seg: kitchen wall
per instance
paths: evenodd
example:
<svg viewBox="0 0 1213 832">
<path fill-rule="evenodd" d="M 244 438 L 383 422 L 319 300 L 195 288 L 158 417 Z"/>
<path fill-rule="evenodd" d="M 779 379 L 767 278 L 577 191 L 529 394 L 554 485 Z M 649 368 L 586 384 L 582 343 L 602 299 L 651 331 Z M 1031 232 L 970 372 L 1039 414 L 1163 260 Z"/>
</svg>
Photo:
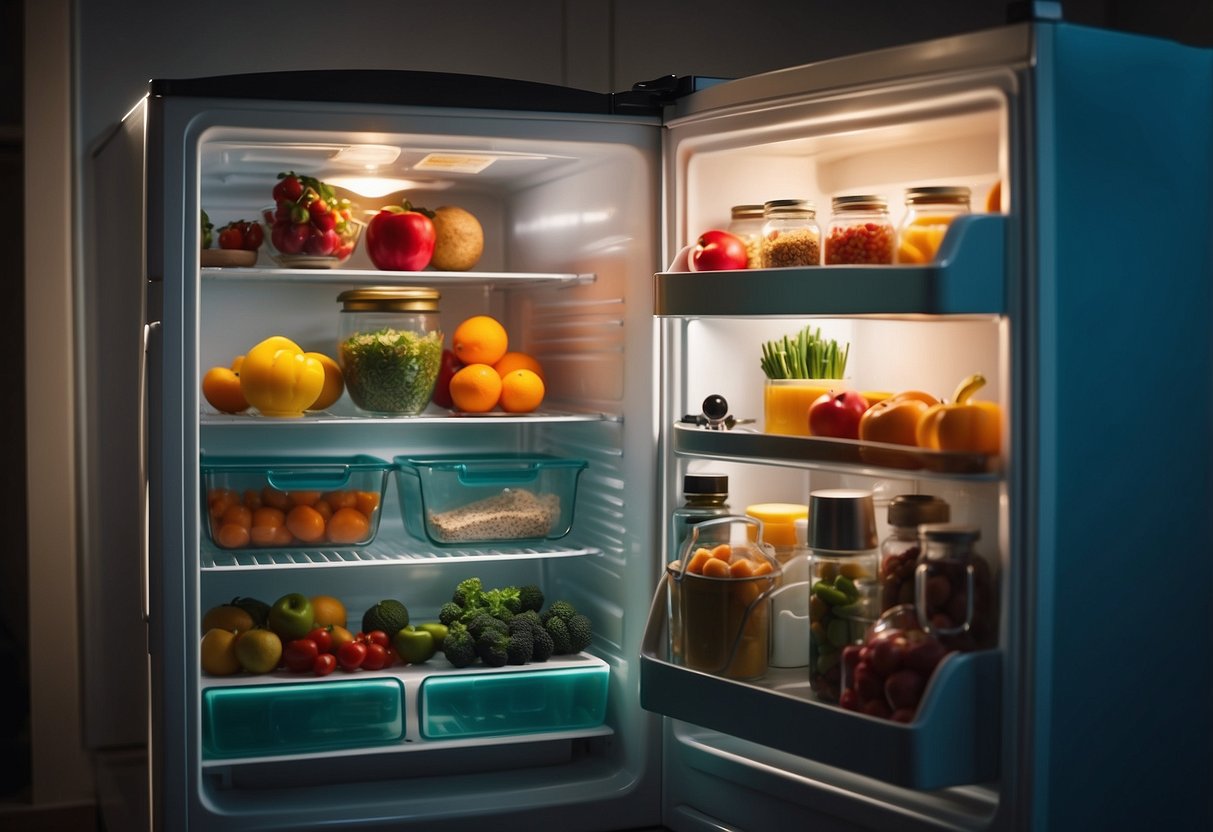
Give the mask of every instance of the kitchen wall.
<svg viewBox="0 0 1213 832">
<path fill-rule="evenodd" d="M 91 195 L 80 193 L 80 172 L 89 154 L 145 91 L 147 79 L 325 67 L 418 69 L 499 75 L 610 92 L 665 74 L 732 77 L 910 41 L 990 27 L 1005 20 L 1005 0 L 936 0 L 930 4 L 875 0 L 860 4 L 806 0 L 516 0 L 510 3 L 470 0 L 457 5 L 365 0 L 343 3 L 296 0 L 290 3 L 206 4 L 149 0 L 0 0 L 0 52 L 8 63 L 4 91 L 21 76 L 18 6 L 26 9 L 26 88 L 46 96 L 47 101 L 26 102 L 24 134 L 11 109 L 12 96 L 0 94 L 0 176 L 10 172 L 13 137 L 26 139 L 27 178 L 52 190 L 25 196 L 26 213 L 39 221 L 38 235 L 27 235 L 29 309 L 51 308 L 52 330 L 71 331 L 73 316 L 69 298 L 73 281 L 87 277 L 78 258 L 72 261 Z M 32 684 L 36 704 L 33 717 L 33 803 L 52 803 L 92 798 L 93 784 L 87 776 L 65 778 L 62 773 L 80 768 L 80 723 L 54 712 L 81 702 L 73 633 L 92 623 L 67 619 L 73 635 L 66 656 L 44 604 L 74 597 L 42 576 L 75 577 L 79 563 L 70 482 L 75 456 L 54 427 L 44 424 L 45 411 L 73 413 L 71 351 L 26 356 L 27 375 L 54 392 L 41 394 L 26 416 L 29 456 L 62 478 L 29 477 L 30 540 L 31 622 L 24 627 L 26 568 L 20 557 L 5 557 L 0 575 L 0 623 L 13 629 L 16 643 L 36 658 Z M 1141 9 L 1130 0 L 1084 0 L 1064 3 L 1068 20 L 1168 35 L 1193 43 L 1213 43 L 1213 0 L 1161 0 Z M 4 356 L 21 356 L 20 282 L 0 305 Z M 20 419 L 2 422 L 5 474 L 19 482 L 24 457 L 7 443 L 22 436 Z M 10 502 L 3 517 L 10 553 L 25 550 L 19 519 L 26 506 Z M 60 135 L 53 106 L 70 81 L 71 135 Z M 69 160 L 29 152 L 37 141 L 40 152 L 48 136 L 71 148 Z M 33 507 L 56 506 L 67 522 L 49 531 Z M 71 223 L 48 222 L 47 209 L 67 205 Z M 20 274 L 20 255 L 6 263 L 6 274 Z M 96 559 L 113 555 L 100 547 L 79 556 Z M 11 232 L 5 217 L 0 217 L 0 231 Z M 4 244 L 4 251 L 20 251 L 15 242 Z M 65 165 L 76 179 L 63 177 Z"/>
</svg>

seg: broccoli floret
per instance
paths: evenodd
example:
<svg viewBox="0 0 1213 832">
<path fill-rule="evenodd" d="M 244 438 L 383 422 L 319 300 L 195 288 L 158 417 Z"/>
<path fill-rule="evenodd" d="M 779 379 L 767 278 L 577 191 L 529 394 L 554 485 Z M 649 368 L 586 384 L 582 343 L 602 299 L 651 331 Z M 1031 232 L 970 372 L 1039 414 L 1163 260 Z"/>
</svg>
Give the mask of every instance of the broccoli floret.
<svg viewBox="0 0 1213 832">
<path fill-rule="evenodd" d="M 571 603 L 565 600 L 557 600 L 552 603 L 544 615 L 546 621 L 554 617 L 559 618 L 567 624 L 577 612 Z"/>
<path fill-rule="evenodd" d="M 533 611 L 537 612 L 542 609 L 544 601 L 544 596 L 539 587 L 533 584 L 529 584 L 521 587 L 519 590 L 519 598 L 521 607 L 521 611 Z"/>
<path fill-rule="evenodd" d="M 441 623 L 449 627 L 454 621 L 459 621 L 465 611 L 456 603 L 452 601 L 444 604 L 439 611 L 438 618 Z"/>
<path fill-rule="evenodd" d="M 571 652 L 571 642 L 568 627 L 564 620 L 556 615 L 551 615 L 544 624 L 546 630 L 552 638 L 553 644 L 553 654 L 566 654 Z"/>
<path fill-rule="evenodd" d="M 485 665 L 492 667 L 504 666 L 508 659 L 509 636 L 506 632 L 493 628 L 487 628 L 476 638 L 475 651 Z"/>
<path fill-rule="evenodd" d="M 543 620 L 539 612 L 532 610 L 525 610 L 514 617 L 516 619 L 520 619 L 529 621 L 538 626 L 542 627 Z"/>
<path fill-rule="evenodd" d="M 517 587 L 494 588 L 483 593 L 483 601 L 489 612 L 495 616 L 507 620 L 506 615 L 510 616 L 521 611 L 521 605 L 519 597 L 519 591 Z"/>
<path fill-rule="evenodd" d="M 520 665 L 525 664 L 531 660 L 533 652 L 533 624 L 528 620 L 516 618 L 510 623 L 507 650 L 507 663 L 513 665 Z"/>
<path fill-rule="evenodd" d="M 483 588 L 481 580 L 477 577 L 472 577 L 458 583 L 452 597 L 452 601 L 466 610 L 483 606 Z"/>
<path fill-rule="evenodd" d="M 588 647 L 592 639 L 592 632 L 590 619 L 582 614 L 575 614 L 567 624 L 570 644 L 570 652 L 578 653 Z"/>
<path fill-rule="evenodd" d="M 466 626 L 473 637 L 478 639 L 486 630 L 493 629 L 504 634 L 508 634 L 508 627 L 505 622 L 485 612 L 482 612 L 475 615 L 470 621 L 466 622 Z"/>
<path fill-rule="evenodd" d="M 448 632 L 442 643 L 441 648 L 446 658 L 455 667 L 465 667 L 473 663 L 477 657 L 476 643 L 474 638 L 465 626 L 456 621 L 449 625 Z"/>
<path fill-rule="evenodd" d="M 532 629 L 532 639 L 533 643 L 531 659 L 532 662 L 546 662 L 554 652 L 554 643 L 551 633 L 541 624 L 535 624 Z"/>
</svg>

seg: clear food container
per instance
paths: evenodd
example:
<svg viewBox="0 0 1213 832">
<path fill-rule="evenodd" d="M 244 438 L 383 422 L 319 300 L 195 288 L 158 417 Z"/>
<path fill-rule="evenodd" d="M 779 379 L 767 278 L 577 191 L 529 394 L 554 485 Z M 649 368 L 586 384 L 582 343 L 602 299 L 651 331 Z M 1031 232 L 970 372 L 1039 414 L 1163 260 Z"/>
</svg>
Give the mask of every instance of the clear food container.
<svg viewBox="0 0 1213 832">
<path fill-rule="evenodd" d="M 767 673 L 770 647 L 771 597 L 781 581 L 781 568 L 770 546 L 750 534 L 759 524 L 754 518 L 727 516 L 693 525 L 677 559 L 668 564 L 665 578 L 670 624 L 670 649 L 674 664 L 734 679 L 745 680 L 759 678 Z"/>
<path fill-rule="evenodd" d="M 816 208 L 811 202 L 801 199 L 782 199 L 769 201 L 764 204 L 764 217 L 762 250 L 764 268 L 819 266 L 821 259 L 821 231 L 816 219 Z"/>
<path fill-rule="evenodd" d="M 824 265 L 865 265 L 892 264 L 894 259 L 894 242 L 896 234 L 888 213 L 887 199 L 877 195 L 850 195 L 835 197 L 832 201 L 833 215 L 829 224 L 824 245 Z"/>
<path fill-rule="evenodd" d="M 537 454 L 444 455 L 423 457 L 396 456 L 393 461 L 406 530 L 414 537 L 443 547 L 504 543 L 515 544 L 560 539 L 572 528 L 578 479 L 588 464 L 585 460 Z"/>
<path fill-rule="evenodd" d="M 753 269 L 762 267 L 762 236 L 764 221 L 764 206 L 760 204 L 743 204 L 731 207 L 731 220 L 726 230 L 743 240 L 746 246 L 747 258 L 746 267 Z"/>
<path fill-rule="evenodd" d="M 905 195 L 906 211 L 899 228 L 897 262 L 903 264 L 920 264 L 929 263 L 933 260 L 950 225 L 956 217 L 970 212 L 970 189 L 962 186 L 934 186 L 908 189 Z"/>
<path fill-rule="evenodd" d="M 298 458 L 240 457 L 202 457 L 201 468 L 204 502 L 203 511 L 210 540 L 223 549 L 265 548 L 272 549 L 331 548 L 368 545 L 377 534 L 390 463 L 371 456 Z"/>
<path fill-rule="evenodd" d="M 929 523 L 918 526 L 921 548 L 914 575 L 915 603 L 921 628 L 938 638 L 947 647 L 960 650 L 969 650 L 991 646 L 997 641 L 997 613 L 992 576 L 988 565 L 976 550 L 976 543 L 980 538 L 980 528 L 948 523 Z"/>
</svg>

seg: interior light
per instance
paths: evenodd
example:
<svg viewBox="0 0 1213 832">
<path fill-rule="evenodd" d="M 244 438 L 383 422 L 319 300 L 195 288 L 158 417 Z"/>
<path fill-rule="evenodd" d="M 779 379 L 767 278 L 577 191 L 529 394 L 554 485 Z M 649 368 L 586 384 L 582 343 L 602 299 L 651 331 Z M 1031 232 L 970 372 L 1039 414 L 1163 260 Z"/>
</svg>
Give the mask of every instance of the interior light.
<svg viewBox="0 0 1213 832">
<path fill-rule="evenodd" d="M 398 178 L 366 175 L 368 176 L 332 176 L 324 178 L 327 183 L 344 189 L 365 197 L 380 197 L 404 190 L 440 190 L 449 187 L 450 182 L 436 181 L 424 182 Z"/>
<path fill-rule="evenodd" d="M 392 146 L 367 144 L 365 145 L 353 145 L 341 148 L 332 156 L 333 160 L 345 163 L 361 165 L 372 167 L 390 164 L 396 161 L 401 152 L 400 148 Z"/>
</svg>

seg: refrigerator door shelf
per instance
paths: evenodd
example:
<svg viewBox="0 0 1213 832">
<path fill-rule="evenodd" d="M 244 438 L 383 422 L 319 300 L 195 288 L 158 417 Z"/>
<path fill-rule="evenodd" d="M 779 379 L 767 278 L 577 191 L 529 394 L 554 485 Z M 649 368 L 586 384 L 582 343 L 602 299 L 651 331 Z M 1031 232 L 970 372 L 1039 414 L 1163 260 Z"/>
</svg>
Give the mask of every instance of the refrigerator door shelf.
<svg viewBox="0 0 1213 832">
<path fill-rule="evenodd" d="M 203 266 L 200 273 L 203 281 L 246 281 L 258 283 L 276 282 L 289 284 L 304 283 L 329 284 L 333 286 L 398 285 L 421 285 L 439 287 L 464 286 L 484 287 L 488 289 L 505 289 L 585 285 L 595 282 L 596 274 L 512 272 L 484 272 L 480 271 L 452 272 L 429 270 L 410 272 L 367 269 L 291 269 L 271 267 L 263 268 L 227 268 Z"/>
<path fill-rule="evenodd" d="M 1007 217 L 1000 214 L 958 216 L 946 233 L 935 261 L 925 266 L 821 266 L 798 268 L 665 273 L 657 275 L 655 315 L 669 317 L 684 316 L 707 317 L 715 316 L 786 315 L 790 309 L 807 314 L 829 316 L 977 315 L 990 316 L 1005 314 L 1007 306 L 1004 283 L 1006 239 L 1009 226 Z"/>
<path fill-rule="evenodd" d="M 479 665 L 455 669 L 439 657 L 424 664 L 397 667 L 382 671 L 319 677 L 282 671 L 260 676 L 203 677 L 202 720 L 204 760 L 231 761 L 338 751 L 417 751 L 436 747 L 453 748 L 466 739 L 536 737 L 544 739 L 569 732 L 603 733 L 610 671 L 605 661 L 583 653 L 553 657 L 546 662 L 491 668 Z"/>
<path fill-rule="evenodd" d="M 935 451 L 922 448 L 854 440 L 770 434 L 748 429 L 717 431 L 677 423 L 672 430 L 674 452 L 680 455 L 749 463 L 760 463 L 834 470 L 850 473 L 881 476 L 912 471 L 914 477 L 923 479 L 936 478 L 994 481 L 1000 478 L 1001 461 L 999 457 L 976 453 Z"/>
<path fill-rule="evenodd" d="M 641 706 L 648 710 L 899 786 L 923 790 L 996 781 L 999 775 L 1000 745 L 1000 702 L 1002 655 L 998 650 L 949 655 L 938 667 L 927 685 L 916 719 L 909 725 L 863 715 L 815 700 L 804 668 L 772 669 L 759 682 L 740 682 L 674 665 L 668 661 L 666 611 L 663 597 L 653 605 L 643 638 L 640 686 Z M 738 714 L 751 714 L 754 718 L 738 719 Z"/>
</svg>

